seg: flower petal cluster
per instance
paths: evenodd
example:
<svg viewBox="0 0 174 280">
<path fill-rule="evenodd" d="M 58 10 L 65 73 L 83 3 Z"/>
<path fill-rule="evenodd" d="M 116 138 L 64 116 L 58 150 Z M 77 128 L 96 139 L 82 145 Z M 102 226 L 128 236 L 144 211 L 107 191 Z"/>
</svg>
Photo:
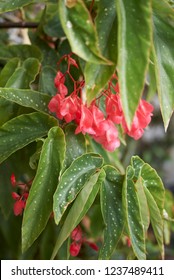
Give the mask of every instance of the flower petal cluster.
<svg viewBox="0 0 174 280">
<path fill-rule="evenodd" d="M 93 249 L 93 250 L 98 251 L 98 246 L 93 242 L 91 242 L 87 240 L 83 237 L 83 233 L 81 227 L 79 225 L 72 231 L 71 235 L 71 239 L 72 241 L 70 245 L 70 248 L 69 248 L 71 256 L 75 257 L 79 254 L 82 244 L 86 243 L 87 244 Z"/>
<path fill-rule="evenodd" d="M 22 215 L 24 208 L 25 208 L 27 199 L 29 194 L 28 191 L 28 185 L 24 183 L 17 182 L 16 179 L 15 175 L 13 172 L 10 178 L 12 187 L 13 186 L 18 188 L 18 191 L 14 192 L 13 190 L 12 195 L 12 197 L 15 202 L 13 206 L 13 211 L 15 216 Z M 29 183 L 31 183 L 30 181 Z"/>
<path fill-rule="evenodd" d="M 58 71 L 54 82 L 57 89 L 57 93 L 51 100 L 48 107 L 51 112 L 55 113 L 58 119 L 63 120 L 67 123 L 74 121 L 77 125 L 75 133 L 89 134 L 97 143 L 101 144 L 103 148 L 111 152 L 113 152 L 120 145 L 120 141 L 118 135 L 117 125 L 121 125 L 125 133 L 137 140 L 143 135 L 145 127 L 150 123 L 153 109 L 153 106 L 144 100 L 140 100 L 140 102 L 134 116 L 131 128 L 128 128 L 124 115 L 119 90 L 119 86 L 116 75 L 114 74 L 108 84 L 108 88 L 102 92 L 101 96 L 105 95 L 105 113 L 100 108 L 99 103 L 95 99 L 89 107 L 88 105 L 82 101 L 82 97 L 84 89 L 84 81 L 75 81 L 70 72 L 70 66 L 78 67 L 76 61 L 69 55 L 64 55 L 68 63 L 68 68 L 64 75 L 61 71 Z M 74 88 L 73 92 L 69 94 L 65 84 L 66 80 L 65 75 L 69 75 L 69 78 L 74 82 Z"/>
</svg>

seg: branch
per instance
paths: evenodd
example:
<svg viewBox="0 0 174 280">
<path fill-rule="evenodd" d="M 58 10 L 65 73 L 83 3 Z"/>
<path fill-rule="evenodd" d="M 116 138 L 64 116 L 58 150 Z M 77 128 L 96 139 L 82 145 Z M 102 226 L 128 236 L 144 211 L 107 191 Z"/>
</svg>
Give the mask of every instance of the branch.
<svg viewBox="0 0 174 280">
<path fill-rule="evenodd" d="M 0 22 L 0 29 L 5 28 L 37 28 L 39 24 L 38 22 L 25 22 L 21 21 L 23 22 Z"/>
</svg>

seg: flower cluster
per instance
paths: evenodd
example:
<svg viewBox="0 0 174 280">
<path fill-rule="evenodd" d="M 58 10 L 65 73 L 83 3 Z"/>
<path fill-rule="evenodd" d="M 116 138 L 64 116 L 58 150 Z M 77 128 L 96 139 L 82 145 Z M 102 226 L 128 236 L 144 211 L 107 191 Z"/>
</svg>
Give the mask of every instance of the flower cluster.
<svg viewBox="0 0 174 280">
<path fill-rule="evenodd" d="M 84 87 L 85 83 L 84 81 L 75 81 L 70 72 L 70 66 L 78 67 L 76 62 L 70 55 L 66 55 L 61 59 L 66 58 L 68 65 L 67 70 L 64 74 L 59 70 L 55 78 L 55 86 L 57 89 L 57 93 L 51 100 L 48 107 L 51 112 L 55 113 L 58 119 L 62 120 L 64 119 L 66 123 L 73 121 L 77 124 L 76 134 L 81 133 L 85 134 L 88 133 L 95 141 L 99 143 L 107 150 L 111 152 L 115 150 L 120 144 L 116 125 L 120 124 L 122 127 L 125 133 L 137 140 L 142 136 L 145 127 L 150 123 L 153 109 L 153 106 L 144 100 L 140 100 L 139 105 L 135 114 L 131 128 L 129 129 L 126 123 L 122 107 L 118 84 L 116 75 L 114 74 L 108 84 L 108 88 L 102 92 L 101 96 L 105 96 L 105 113 L 100 108 L 100 98 L 96 99 L 88 106 L 83 100 Z M 74 89 L 72 93 L 68 94 L 68 89 L 65 84 L 67 74 L 74 83 Z"/>
<path fill-rule="evenodd" d="M 82 230 L 80 226 L 78 226 L 72 231 L 71 235 L 72 243 L 70 245 L 70 252 L 71 256 L 75 257 L 76 256 L 79 254 L 82 244 L 86 244 L 85 243 L 89 245 L 93 250 L 98 251 L 98 246 L 96 244 L 85 239 L 83 236 Z"/>
<path fill-rule="evenodd" d="M 26 204 L 26 200 L 27 200 L 29 194 L 28 191 L 28 187 L 31 183 L 31 181 L 27 184 L 19 182 L 16 181 L 16 178 L 14 174 L 12 174 L 10 178 L 11 182 L 11 184 L 13 187 L 17 187 L 19 191 L 19 193 L 17 192 L 12 192 L 12 197 L 15 201 L 13 208 L 14 215 L 17 216 L 22 214 Z"/>
</svg>

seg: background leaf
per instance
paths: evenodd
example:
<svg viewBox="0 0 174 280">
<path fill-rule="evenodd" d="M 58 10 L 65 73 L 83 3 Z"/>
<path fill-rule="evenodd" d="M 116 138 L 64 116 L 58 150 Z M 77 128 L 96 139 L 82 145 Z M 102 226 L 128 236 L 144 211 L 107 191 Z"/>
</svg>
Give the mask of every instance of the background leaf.
<svg viewBox="0 0 174 280">
<path fill-rule="evenodd" d="M 123 109 L 128 126 L 130 126 L 136 109 L 143 91 L 145 79 L 146 71 L 148 66 L 149 56 L 151 41 L 152 32 L 151 19 L 151 0 L 141 0 L 137 2 L 136 0 L 116 0 L 116 5 L 118 17 L 118 47 L 119 51 L 118 56 L 118 72 L 119 82 L 121 94 L 121 98 Z"/>
<path fill-rule="evenodd" d="M 101 185 L 102 181 L 104 180 L 105 174 L 103 170 L 96 173 L 90 177 L 89 181 L 86 183 L 74 202 L 69 212 L 58 236 L 52 256 L 52 259 L 54 259 L 59 249 L 65 240 L 66 240 L 73 230 L 80 222 L 89 209 L 93 203 Z"/>
<path fill-rule="evenodd" d="M 31 245 L 37 238 L 46 226 L 48 220 L 53 209 L 53 195 L 57 186 L 58 179 L 60 171 L 62 167 L 65 154 L 65 139 L 63 131 L 58 127 L 54 127 L 49 130 L 48 136 L 43 145 L 39 162 L 37 172 L 32 184 L 27 201 L 26 206 L 24 213 L 22 229 L 22 250 L 24 251 L 28 249 Z"/>
<path fill-rule="evenodd" d="M 33 82 L 39 72 L 40 64 L 38 59 L 34 58 L 28 58 L 20 65 L 16 68 L 14 72 L 8 80 L 5 86 L 7 88 L 11 87 L 12 88 L 19 88 L 26 89 L 30 87 L 31 82 Z"/>
<path fill-rule="evenodd" d="M 7 158 L 13 153 L 39 138 L 45 136 L 51 127 L 56 125 L 57 123 L 56 119 L 53 118 L 48 115 L 37 112 L 33 113 L 19 116 L 5 123 L 0 129 L 0 162 L 4 161 Z"/>
<path fill-rule="evenodd" d="M 18 9 L 26 5 L 33 3 L 44 2 L 44 0 L 43 1 L 35 0 L 21 0 L 7 1 L 1 0 L 0 3 L 0 13 L 6 12 Z"/>
<path fill-rule="evenodd" d="M 114 251 L 123 231 L 124 223 L 123 211 L 122 206 L 122 189 L 124 176 L 119 173 L 114 167 L 110 166 L 105 166 L 104 169 L 106 176 L 101 188 L 101 206 L 103 217 L 105 223 L 104 238 L 103 244 L 99 255 L 99 259 L 109 259 Z"/>
<path fill-rule="evenodd" d="M 67 207 L 75 198 L 79 192 L 84 186 L 89 179 L 97 170 L 97 169 L 101 167 L 103 163 L 103 159 L 98 155 L 97 154 L 87 153 L 89 154 L 84 154 L 73 161 L 69 168 L 64 172 L 61 178 L 55 193 L 54 196 L 54 202 L 53 206 L 54 212 L 54 216 L 56 224 L 58 224 L 61 218 Z"/>
<path fill-rule="evenodd" d="M 33 58 L 31 57 L 38 59 L 40 62 L 42 59 L 42 53 L 39 49 L 39 48 L 34 45 L 10 45 L 8 46 L 0 45 L 1 52 L 0 53 L 0 60 L 4 61 L 4 60 L 6 61 L 12 58 L 17 58 L 15 57 L 22 59 L 20 60 L 25 60 L 28 58 Z"/>
</svg>

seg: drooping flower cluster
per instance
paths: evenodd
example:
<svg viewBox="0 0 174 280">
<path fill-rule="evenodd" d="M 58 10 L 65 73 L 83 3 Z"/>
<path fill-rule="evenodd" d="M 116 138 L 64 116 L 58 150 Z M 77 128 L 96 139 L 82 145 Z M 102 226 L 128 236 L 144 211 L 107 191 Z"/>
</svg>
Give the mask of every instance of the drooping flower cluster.
<svg viewBox="0 0 174 280">
<path fill-rule="evenodd" d="M 57 89 L 57 93 L 51 100 L 48 107 L 51 112 L 55 113 L 58 119 L 63 120 L 67 123 L 74 121 L 77 125 L 76 134 L 81 133 L 85 134 L 88 133 L 95 141 L 99 143 L 107 150 L 112 152 L 120 145 L 120 141 L 118 137 L 118 133 L 116 125 L 120 124 L 122 127 L 125 133 L 137 140 L 142 136 L 145 127 L 150 123 L 153 109 L 153 106 L 144 100 L 140 100 L 139 105 L 135 114 L 131 128 L 129 129 L 126 123 L 122 107 L 118 84 L 116 75 L 114 74 L 108 84 L 108 88 L 102 92 L 101 96 L 105 95 L 105 113 L 100 108 L 100 98 L 96 99 L 88 106 L 83 100 L 84 89 L 85 81 L 75 81 L 70 72 L 70 66 L 78 67 L 76 62 L 70 55 L 66 55 L 61 59 L 66 58 L 68 65 L 67 70 L 64 74 L 59 70 L 55 78 L 55 86 Z M 74 86 L 73 92 L 69 94 L 68 89 L 65 84 L 66 80 L 66 75 L 68 75 L 73 82 Z"/>
<path fill-rule="evenodd" d="M 78 226 L 72 231 L 71 235 L 71 239 L 72 241 L 70 245 L 70 250 L 69 248 L 71 256 L 75 257 L 76 256 L 79 254 L 82 244 L 88 244 L 93 250 L 98 251 L 98 246 L 93 242 L 91 242 L 87 240 L 83 237 L 83 233 L 81 228 L 82 227 Z"/>
<path fill-rule="evenodd" d="M 27 200 L 29 194 L 28 191 L 28 187 L 31 183 L 32 182 L 28 182 L 28 184 L 23 183 L 19 182 L 16 181 L 16 178 L 14 174 L 12 174 L 10 178 L 11 182 L 11 185 L 18 188 L 18 192 L 12 192 L 12 197 L 15 201 L 13 208 L 14 215 L 17 216 L 22 214 L 26 204 L 26 200 Z"/>
</svg>

